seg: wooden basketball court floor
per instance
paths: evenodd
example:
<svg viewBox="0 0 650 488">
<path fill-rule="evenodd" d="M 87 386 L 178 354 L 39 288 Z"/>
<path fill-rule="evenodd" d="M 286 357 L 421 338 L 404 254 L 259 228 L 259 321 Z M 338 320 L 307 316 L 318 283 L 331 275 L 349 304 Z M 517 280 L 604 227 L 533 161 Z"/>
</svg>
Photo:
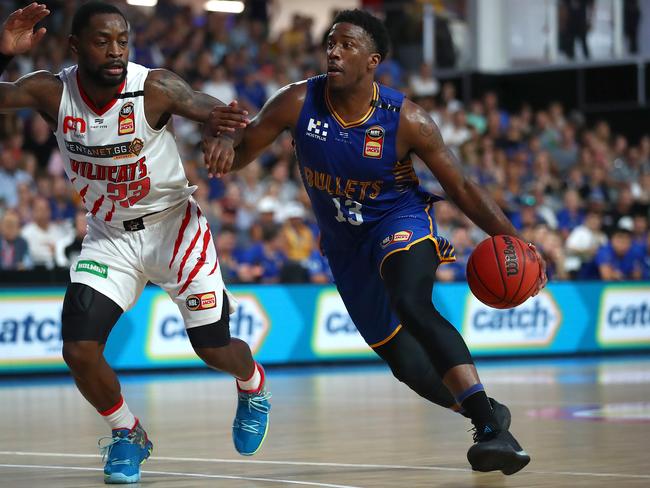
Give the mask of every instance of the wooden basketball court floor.
<svg viewBox="0 0 650 488">
<path fill-rule="evenodd" d="M 429 404 L 392 378 L 385 366 L 375 365 L 268 370 L 273 400 L 270 431 L 262 450 L 252 458 L 239 457 L 232 447 L 230 430 L 235 404 L 234 383 L 223 375 L 207 371 L 203 372 L 122 376 L 124 394 L 133 412 L 140 417 L 154 443 L 154 455 L 144 466 L 140 485 L 154 488 L 189 487 L 386 487 L 493 488 L 524 487 L 650 487 L 650 357 L 578 360 L 485 362 L 478 364 L 489 393 L 509 405 L 513 414 L 512 430 L 533 458 L 527 469 L 509 478 L 497 473 L 478 474 L 470 471 L 465 455 L 471 441 L 468 420 Z M 0 487 L 32 487 L 67 488 L 102 486 L 101 460 L 95 447 L 99 436 L 108 433 L 105 425 L 81 397 L 68 377 L 51 379 L 19 378 L 0 380 Z"/>
</svg>

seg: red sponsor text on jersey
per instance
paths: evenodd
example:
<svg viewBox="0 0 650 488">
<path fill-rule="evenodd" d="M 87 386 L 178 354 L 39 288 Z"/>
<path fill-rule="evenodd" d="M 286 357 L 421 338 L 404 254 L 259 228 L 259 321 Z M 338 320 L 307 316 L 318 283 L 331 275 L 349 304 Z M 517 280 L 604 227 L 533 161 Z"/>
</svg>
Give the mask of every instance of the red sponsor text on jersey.
<svg viewBox="0 0 650 488">
<path fill-rule="evenodd" d="M 98 164 L 70 159 L 71 168 L 72 172 L 89 180 L 103 180 L 117 183 L 131 181 L 147 177 L 148 169 L 145 163 L 147 157 L 141 157 L 137 162 L 121 165 L 111 166 Z"/>
<path fill-rule="evenodd" d="M 70 116 L 66 116 L 63 121 L 63 133 L 66 134 L 70 131 L 73 131 L 82 134 L 86 132 L 86 124 L 85 120 L 81 118 L 77 118 Z"/>
</svg>

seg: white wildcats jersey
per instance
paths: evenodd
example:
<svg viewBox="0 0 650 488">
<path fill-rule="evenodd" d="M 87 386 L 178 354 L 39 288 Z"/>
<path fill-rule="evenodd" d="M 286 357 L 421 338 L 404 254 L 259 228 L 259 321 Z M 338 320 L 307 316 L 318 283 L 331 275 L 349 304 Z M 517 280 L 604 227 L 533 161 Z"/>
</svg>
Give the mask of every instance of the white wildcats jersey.
<svg viewBox="0 0 650 488">
<path fill-rule="evenodd" d="M 145 118 L 144 101 L 144 86 L 149 70 L 141 65 L 128 63 L 126 80 L 120 88 L 120 95 L 103 107 L 97 109 L 78 84 L 77 65 L 63 70 L 59 75 L 64 87 L 59 109 L 56 136 L 59 148 L 63 156 L 66 172 L 88 211 L 95 217 L 115 226 L 122 227 L 122 222 L 171 207 L 188 198 L 197 187 L 189 186 L 173 135 L 168 131 L 166 126 L 159 130 L 151 128 Z"/>
</svg>

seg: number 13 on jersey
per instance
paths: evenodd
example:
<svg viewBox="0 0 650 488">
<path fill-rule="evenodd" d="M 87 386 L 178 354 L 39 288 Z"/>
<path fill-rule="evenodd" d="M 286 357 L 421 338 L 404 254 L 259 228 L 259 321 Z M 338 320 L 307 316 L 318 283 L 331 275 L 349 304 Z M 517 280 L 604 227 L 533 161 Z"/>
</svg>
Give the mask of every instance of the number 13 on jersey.
<svg viewBox="0 0 650 488">
<path fill-rule="evenodd" d="M 342 206 L 343 200 L 339 198 L 331 198 L 337 210 L 336 220 L 339 222 L 347 222 L 352 225 L 361 225 L 363 222 L 363 217 L 361 212 L 362 206 L 360 203 L 347 198 Z"/>
</svg>

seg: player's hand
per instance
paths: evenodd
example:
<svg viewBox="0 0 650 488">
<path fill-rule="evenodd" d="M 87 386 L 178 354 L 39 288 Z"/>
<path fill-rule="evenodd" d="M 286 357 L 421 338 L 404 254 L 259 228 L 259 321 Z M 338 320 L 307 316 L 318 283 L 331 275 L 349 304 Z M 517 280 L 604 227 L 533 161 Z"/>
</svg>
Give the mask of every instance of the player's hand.
<svg viewBox="0 0 650 488">
<path fill-rule="evenodd" d="M 244 129 L 250 122 L 247 111 L 238 107 L 238 102 L 235 100 L 225 106 L 218 106 L 213 109 L 209 115 L 208 124 L 209 125 L 213 135 L 218 135 L 225 132 L 233 132 L 238 129 Z"/>
<path fill-rule="evenodd" d="M 46 32 L 46 28 L 41 28 L 34 32 L 35 25 L 47 16 L 50 12 L 45 5 L 34 2 L 26 7 L 15 11 L 7 18 L 0 32 L 0 53 L 8 56 L 12 56 L 22 54 L 28 51 L 42 39 Z"/>
<path fill-rule="evenodd" d="M 221 177 L 230 171 L 234 160 L 235 152 L 232 138 L 223 135 L 214 137 L 208 134 L 204 133 L 202 143 L 202 148 L 204 155 L 204 163 L 208 171 L 210 177 Z"/>
<path fill-rule="evenodd" d="M 537 287 L 532 296 L 536 296 L 546 285 L 548 281 L 546 270 L 546 262 L 542 255 L 541 255 L 533 243 L 529 243 L 528 246 L 535 254 L 539 263 L 540 267 L 540 273 L 538 278 Z"/>
</svg>

